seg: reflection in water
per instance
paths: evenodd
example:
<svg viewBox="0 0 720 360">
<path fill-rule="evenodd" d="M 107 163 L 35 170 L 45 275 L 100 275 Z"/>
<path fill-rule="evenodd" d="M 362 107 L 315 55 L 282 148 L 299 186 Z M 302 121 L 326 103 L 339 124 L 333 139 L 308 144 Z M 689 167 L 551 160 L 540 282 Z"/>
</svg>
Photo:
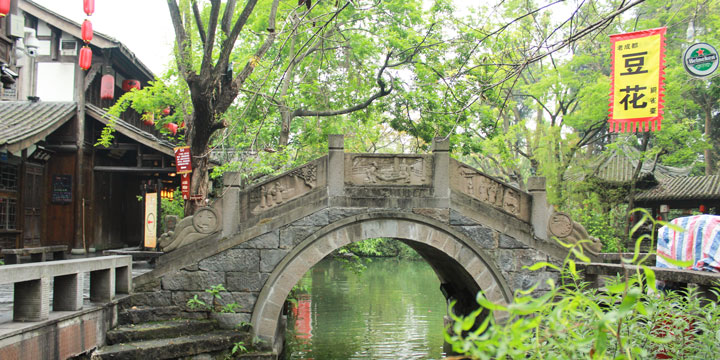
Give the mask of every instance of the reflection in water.
<svg viewBox="0 0 720 360">
<path fill-rule="evenodd" d="M 288 319 L 288 358 L 293 359 L 440 359 L 443 355 L 443 317 L 446 312 L 445 300 L 439 289 L 439 281 L 429 265 L 422 261 L 407 261 L 391 259 L 374 259 L 360 275 L 344 268 L 338 260 L 326 259 L 313 267 L 299 282 L 301 289 L 297 303 Z"/>
</svg>

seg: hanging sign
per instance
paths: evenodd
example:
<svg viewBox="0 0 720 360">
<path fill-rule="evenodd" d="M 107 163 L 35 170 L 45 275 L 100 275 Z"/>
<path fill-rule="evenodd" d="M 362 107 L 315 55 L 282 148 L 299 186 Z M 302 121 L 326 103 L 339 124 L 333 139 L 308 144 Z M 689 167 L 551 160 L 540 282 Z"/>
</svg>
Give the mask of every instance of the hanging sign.
<svg viewBox="0 0 720 360">
<path fill-rule="evenodd" d="M 157 203 L 158 199 L 157 197 L 158 193 L 147 193 L 145 196 L 145 210 L 144 239 L 144 248 L 156 248 L 157 230 Z"/>
<path fill-rule="evenodd" d="M 664 74 L 665 38 L 666 28 L 661 28 L 622 34 L 611 35 L 612 55 L 609 132 L 640 132 L 660 130 L 662 115 L 664 88 Z"/>
<path fill-rule="evenodd" d="M 686 71 L 691 75 L 695 77 L 702 78 L 708 77 L 714 73 L 717 70 L 719 61 L 717 50 L 712 46 L 706 43 L 696 43 L 689 47 L 685 52 L 683 58 L 683 64 Z"/>
<path fill-rule="evenodd" d="M 174 150 L 176 161 L 176 174 L 184 174 L 191 173 L 192 171 L 191 159 L 190 148 L 189 146 L 184 146 L 182 147 L 178 147 L 174 148 Z"/>
<path fill-rule="evenodd" d="M 190 174 L 182 174 L 181 177 L 181 191 L 183 199 L 184 200 L 188 200 L 190 196 L 190 180 L 191 182 Z"/>
</svg>

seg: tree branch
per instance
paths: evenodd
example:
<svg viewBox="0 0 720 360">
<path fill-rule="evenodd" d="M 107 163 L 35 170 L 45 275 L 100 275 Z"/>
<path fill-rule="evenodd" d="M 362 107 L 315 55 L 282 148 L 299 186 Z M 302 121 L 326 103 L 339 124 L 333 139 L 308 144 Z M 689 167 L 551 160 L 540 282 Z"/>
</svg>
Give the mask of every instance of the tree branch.
<svg viewBox="0 0 720 360">
<path fill-rule="evenodd" d="M 215 40 L 219 14 L 220 10 L 220 0 L 211 0 L 211 10 L 207 34 L 207 40 L 204 45 L 203 57 L 201 65 L 201 75 L 204 77 L 210 76 L 210 72 L 213 68 L 212 59 L 212 54 Z"/>
<path fill-rule="evenodd" d="M 177 50 L 176 61 L 179 70 L 186 82 L 191 83 L 194 77 L 193 71 L 186 66 L 190 63 L 190 55 L 188 52 L 189 43 L 185 29 L 182 22 L 182 18 L 176 0 L 168 0 L 167 2 L 176 37 Z"/>
<path fill-rule="evenodd" d="M 376 100 L 390 94 L 394 88 L 392 82 L 389 89 L 386 89 L 387 85 L 382 78 L 383 72 L 387 69 L 389 61 L 392 55 L 392 52 L 387 55 L 384 63 L 377 75 L 376 81 L 380 89 L 362 103 L 342 109 L 321 111 L 313 110 L 297 109 L 292 112 L 291 117 L 318 116 L 324 117 L 329 116 L 342 115 L 366 108 Z"/>
<path fill-rule="evenodd" d="M 206 36 L 200 13 L 198 6 L 198 2 L 193 0 L 192 4 L 192 8 L 196 24 L 201 41 L 204 47 L 206 43 Z"/>
<path fill-rule="evenodd" d="M 233 17 L 236 5 L 237 0 L 229 0 L 226 5 L 221 25 L 221 29 L 226 35 L 230 33 L 231 30 L 230 25 L 232 21 L 232 17 Z"/>
<path fill-rule="evenodd" d="M 215 71 L 219 71 L 224 73 L 227 69 L 231 52 L 238 37 L 254 8 L 257 3 L 257 0 L 248 0 L 242 12 L 236 21 L 226 39 L 222 43 L 218 60 L 215 66 Z M 273 3 L 270 16 L 270 22 L 268 31 L 272 36 L 274 41 L 274 33 L 275 17 L 277 10 L 279 0 L 274 0 Z"/>
</svg>

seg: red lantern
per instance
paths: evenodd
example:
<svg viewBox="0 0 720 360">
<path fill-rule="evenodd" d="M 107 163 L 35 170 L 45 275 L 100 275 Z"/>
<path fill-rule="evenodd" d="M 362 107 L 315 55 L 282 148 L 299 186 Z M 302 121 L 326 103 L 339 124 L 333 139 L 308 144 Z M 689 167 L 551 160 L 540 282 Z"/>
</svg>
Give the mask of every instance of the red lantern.
<svg viewBox="0 0 720 360">
<path fill-rule="evenodd" d="M 178 127 L 178 125 L 170 122 L 165 124 L 165 128 L 166 128 L 174 135 L 176 135 Z"/>
<path fill-rule="evenodd" d="M 88 70 L 91 67 L 92 63 L 92 52 L 90 48 L 86 46 L 85 46 L 81 48 L 79 58 L 79 64 L 80 68 L 84 70 Z"/>
<path fill-rule="evenodd" d="M 84 4 L 83 8 L 85 13 L 89 16 L 90 16 L 94 13 L 95 7 L 95 5 L 94 0 L 84 0 Z"/>
<path fill-rule="evenodd" d="M 113 75 L 107 74 L 102 76 L 101 83 L 100 96 L 102 100 L 110 100 L 114 99 L 114 93 L 115 81 Z"/>
<path fill-rule="evenodd" d="M 168 107 L 164 108 L 162 112 L 164 113 L 162 114 L 166 116 L 170 115 L 171 111 L 171 109 L 168 105 Z"/>
<path fill-rule="evenodd" d="M 123 92 L 124 91 L 129 91 L 133 88 L 140 90 L 141 88 L 140 81 L 132 79 L 126 79 L 128 80 L 123 80 L 122 85 Z"/>
<path fill-rule="evenodd" d="M 706 208 L 705 205 L 701 204 L 700 206 L 699 204 L 699 209 L 700 213 L 704 213 L 703 214 L 706 212 Z"/>
<path fill-rule="evenodd" d="M 88 20 L 86 19 L 83 23 L 81 29 L 81 33 L 82 39 L 86 44 L 90 42 L 92 40 L 93 36 L 93 32 L 92 23 Z"/>
<path fill-rule="evenodd" d="M 11 0 L 0 0 L 0 17 L 4 17 L 5 16 L 9 13 L 10 9 L 10 4 Z"/>
<path fill-rule="evenodd" d="M 143 125 L 144 124 L 148 126 L 153 126 L 154 124 L 154 114 L 151 112 L 147 112 L 149 113 L 145 113 L 142 117 L 143 121 Z"/>
</svg>

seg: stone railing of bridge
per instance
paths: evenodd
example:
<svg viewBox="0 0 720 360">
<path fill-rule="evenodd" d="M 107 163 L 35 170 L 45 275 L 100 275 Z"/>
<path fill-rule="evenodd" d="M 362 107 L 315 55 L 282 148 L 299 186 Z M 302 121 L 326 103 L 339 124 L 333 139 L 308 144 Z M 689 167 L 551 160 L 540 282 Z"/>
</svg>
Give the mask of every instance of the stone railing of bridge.
<svg viewBox="0 0 720 360">
<path fill-rule="evenodd" d="M 130 294 L 132 287 L 132 256 L 106 256 L 84 259 L 63 260 L 43 263 L 34 263 L 0 266 L 0 284 L 14 284 L 13 299 L 13 321 L 40 321 L 49 319 L 50 309 L 50 284 L 52 279 L 53 286 L 52 311 L 77 311 L 83 309 L 83 277 L 86 272 L 90 272 L 90 301 L 102 303 L 112 301 L 117 294 Z"/>
</svg>

